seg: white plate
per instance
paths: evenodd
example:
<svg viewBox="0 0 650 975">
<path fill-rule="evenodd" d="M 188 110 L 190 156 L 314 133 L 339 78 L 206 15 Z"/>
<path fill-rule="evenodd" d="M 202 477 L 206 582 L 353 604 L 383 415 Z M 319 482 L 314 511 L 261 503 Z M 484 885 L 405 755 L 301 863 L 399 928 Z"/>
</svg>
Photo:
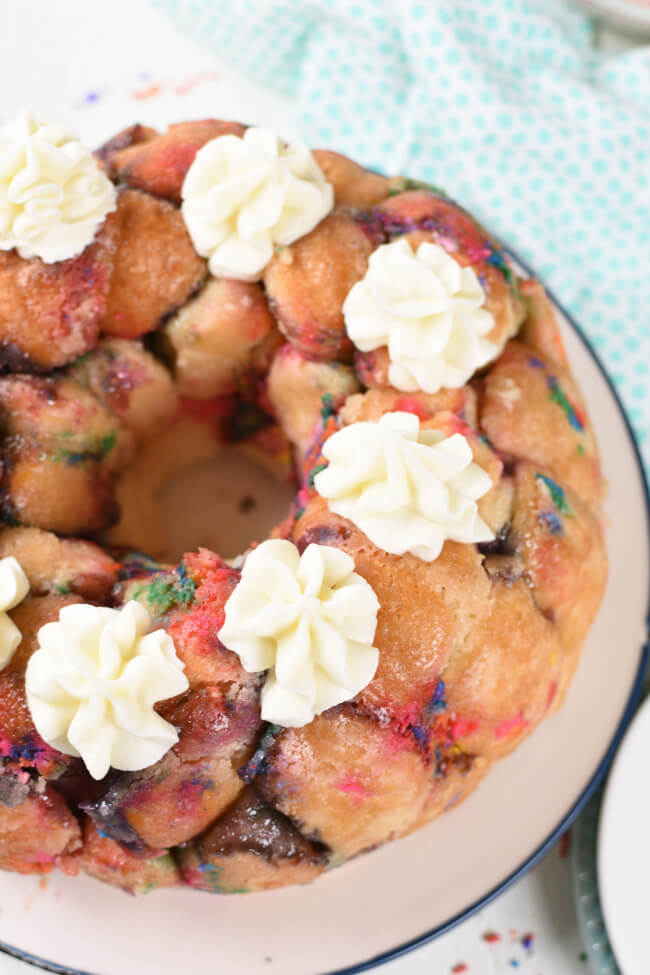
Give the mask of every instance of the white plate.
<svg viewBox="0 0 650 975">
<path fill-rule="evenodd" d="M 648 930 L 648 915 L 650 904 L 650 700 L 648 697 L 634 719 L 618 753 L 607 784 L 601 815 L 598 843 L 598 869 L 600 898 L 609 937 L 622 972 L 626 975 L 646 975 L 650 969 L 650 944 Z"/>
<path fill-rule="evenodd" d="M 584 392 L 599 439 L 609 492 L 606 509 L 610 574 L 603 605 L 590 635 L 564 706 L 494 770 L 466 802 L 417 833 L 329 873 L 310 886 L 265 893 L 221 897 L 188 890 L 164 890 L 137 900 L 83 876 L 75 879 L 55 876 L 44 886 L 34 878 L 0 872 L 0 942 L 14 952 L 70 971 L 106 975 L 175 974 L 190 967 L 197 972 L 298 975 L 361 971 L 438 935 L 491 899 L 537 859 L 580 810 L 604 772 L 635 705 L 642 679 L 650 565 L 648 501 L 638 455 L 623 413 L 598 362 L 575 327 L 562 317 L 569 358 Z M 650 815 L 650 776 L 647 780 L 645 815 Z M 641 719 L 650 725 L 650 710 Z"/>
</svg>

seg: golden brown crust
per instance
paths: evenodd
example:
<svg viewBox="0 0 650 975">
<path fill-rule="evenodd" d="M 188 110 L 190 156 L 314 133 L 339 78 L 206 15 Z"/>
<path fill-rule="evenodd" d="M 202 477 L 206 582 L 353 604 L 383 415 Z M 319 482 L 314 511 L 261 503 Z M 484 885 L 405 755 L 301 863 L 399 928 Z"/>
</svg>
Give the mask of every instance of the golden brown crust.
<svg viewBox="0 0 650 975">
<path fill-rule="evenodd" d="M 94 154 L 100 166 L 106 171 L 110 178 L 114 179 L 113 162 L 116 155 L 126 149 L 159 137 L 160 133 L 155 128 L 144 126 L 138 122 L 120 131 L 97 149 Z"/>
<path fill-rule="evenodd" d="M 53 378 L 13 375 L 0 378 L 0 409 L 5 430 L 13 443 L 20 441 L 31 444 L 63 463 L 74 464 L 77 459 L 101 459 L 109 470 L 120 470 L 132 459 L 135 448 L 132 435 L 124 428 L 113 414 L 79 383 L 60 374 Z"/>
<path fill-rule="evenodd" d="M 129 338 L 138 337 L 156 328 L 163 317 L 181 305 L 200 285 L 206 274 L 205 262 L 196 254 L 180 212 L 167 202 L 134 189 L 124 189 L 119 193 L 117 210 L 108 216 L 106 224 L 117 235 L 119 243 L 115 255 L 104 312 L 101 316 L 100 325 L 102 333 Z"/>
<path fill-rule="evenodd" d="M 389 727 L 382 727 L 378 721 L 351 713 L 334 711 L 317 717 L 307 726 L 282 732 L 270 750 L 264 772 L 255 780 L 255 785 L 269 802 L 296 823 L 307 837 L 317 838 L 331 849 L 334 861 L 345 859 L 407 833 L 417 820 L 427 796 L 433 770 L 424 760 L 419 750 Z"/>
<path fill-rule="evenodd" d="M 207 399 L 236 392 L 254 365 L 256 351 L 278 331 L 261 288 L 258 284 L 230 279 L 218 279 L 211 276 L 201 292 L 166 322 L 162 330 L 164 341 L 173 357 L 176 385 L 179 395 L 194 399 Z"/>
<path fill-rule="evenodd" d="M 345 425 L 356 422 L 371 421 L 378 420 L 385 412 L 402 411 L 415 413 L 422 421 L 429 420 L 439 413 L 444 412 L 456 415 L 460 421 L 470 428 L 477 428 L 477 403 L 475 391 L 470 385 L 457 389 L 444 388 L 434 394 L 419 392 L 406 394 L 392 388 L 372 388 L 363 395 L 353 395 L 349 397 L 340 412 L 340 418 Z"/>
<path fill-rule="evenodd" d="M 59 611 L 65 606 L 81 602 L 81 598 L 73 594 L 63 595 L 54 594 L 41 596 L 29 596 L 11 612 L 11 618 L 22 634 L 22 641 L 8 663 L 0 672 L 0 713 L 2 717 L 2 733 L 8 742 L 19 747 L 28 740 L 47 751 L 44 744 L 36 734 L 27 703 L 25 689 L 25 671 L 29 659 L 38 647 L 37 635 L 40 627 L 58 618 Z M 39 769 L 41 775 L 60 771 L 62 765 L 69 764 L 70 758 L 57 752 L 51 763 L 53 768 Z M 24 756 L 19 756 L 19 766 L 23 764 L 21 760 Z"/>
<path fill-rule="evenodd" d="M 291 883 L 308 883 L 325 870 L 327 857 L 323 847 L 308 840 L 281 813 L 264 803 L 254 790 L 247 786 L 234 802 L 202 836 L 180 853 L 183 878 L 190 886 L 209 891 L 225 893 L 252 890 L 268 890 Z"/>
<path fill-rule="evenodd" d="M 375 246 L 371 237 L 345 208 L 333 211 L 309 234 L 275 254 L 264 273 L 264 282 L 272 309 L 282 331 L 292 344 L 309 356 L 319 360 L 350 359 L 353 347 L 345 332 L 342 309 L 345 298 L 352 287 L 365 274 L 370 254 Z"/>
<path fill-rule="evenodd" d="M 90 876 L 96 879 L 120 888 L 128 893 L 135 894 L 147 893 L 153 890 L 174 885 L 179 882 L 178 870 L 170 854 L 156 854 L 151 857 L 138 856 L 119 843 L 101 834 L 92 820 L 85 816 L 83 823 L 83 848 L 77 859 L 77 866 Z"/>
<path fill-rule="evenodd" d="M 485 377 L 480 415 L 481 426 L 494 446 L 505 454 L 527 459 L 541 465 L 585 500 L 596 507 L 600 504 L 603 489 L 596 442 L 579 388 L 570 374 L 547 361 L 541 352 L 513 339 Z"/>
<path fill-rule="evenodd" d="M 96 464 L 69 466 L 43 455 L 38 448 L 28 445 L 15 454 L 8 450 L 5 455 L 7 460 L 2 483 L 2 509 L 4 518 L 14 524 L 27 524 L 63 535 L 96 534 L 118 519 L 119 513 L 114 497 L 112 475 Z"/>
<path fill-rule="evenodd" d="M 267 891 L 290 885 L 300 885 L 310 883 L 324 872 L 324 865 L 301 861 L 285 861 L 273 862 L 246 851 L 236 852 L 228 855 L 214 856 L 207 860 L 200 859 L 191 847 L 183 849 L 180 853 L 182 864 L 182 876 L 185 883 L 199 890 L 222 893 L 244 893 L 256 891 Z"/>
<path fill-rule="evenodd" d="M 312 360 L 290 344 L 285 344 L 277 351 L 270 368 L 267 379 L 267 393 L 273 412 L 291 442 L 303 457 L 314 437 L 323 408 L 339 410 L 349 397 L 360 389 L 360 384 L 352 367 L 338 362 L 320 362 Z"/>
<path fill-rule="evenodd" d="M 525 279 L 520 282 L 520 291 L 526 310 L 526 315 L 519 332 L 519 339 L 543 354 L 547 361 L 557 366 L 562 370 L 568 370 L 569 366 L 554 307 L 543 285 L 534 279 Z"/>
<path fill-rule="evenodd" d="M 237 796 L 243 786 L 232 763 L 225 757 L 212 757 L 193 762 L 190 767 L 171 755 L 166 757 L 149 777 L 139 776 L 132 789 L 121 801 L 119 806 L 129 826 L 145 846 L 153 850 L 164 849 L 184 843 L 201 832 L 220 815 Z M 187 784 L 192 782 L 200 797 L 189 810 L 183 796 L 193 791 Z M 104 805 L 112 799 L 111 794 L 103 798 Z"/>
<path fill-rule="evenodd" d="M 462 645 L 472 627 L 477 626 L 490 609 L 490 583 L 482 567 L 482 559 L 475 547 L 447 541 L 439 558 L 428 564 L 412 555 L 395 556 L 378 549 L 351 522 L 331 513 L 323 499 L 314 497 L 294 526 L 292 538 L 302 551 L 310 543 L 334 545 L 354 557 L 356 570 L 371 584 L 379 600 L 380 608 L 374 644 L 380 651 L 379 667 L 373 679 L 356 699 L 376 711 L 383 709 L 399 721 L 408 724 L 409 716 L 418 715 L 426 705 L 452 653 Z"/>
<path fill-rule="evenodd" d="M 110 177 L 129 186 L 169 200 L 180 204 L 183 181 L 198 150 L 207 142 L 221 135 L 227 134 L 242 135 L 246 127 L 236 122 L 208 119 L 171 125 L 164 135 L 137 125 L 119 134 L 97 152 Z"/>
<path fill-rule="evenodd" d="M 557 687 L 562 649 L 556 627 L 540 611 L 522 575 L 517 578 L 495 572 L 490 578 L 492 591 L 491 606 L 478 628 L 471 631 L 450 660 L 444 674 L 447 706 L 467 722 L 467 732 L 457 739 L 465 749 L 493 760 L 511 750 L 544 716 Z"/>
<path fill-rule="evenodd" d="M 227 696 L 213 685 L 191 691 L 180 701 L 167 703 L 159 708 L 166 720 L 182 729 L 178 744 L 155 765 L 140 772 L 120 774 L 96 802 L 86 807 L 104 833 L 122 841 L 127 830 L 132 836 L 132 849 L 161 850 L 182 844 L 203 831 L 231 804 L 244 786 L 236 771 L 252 756 L 259 725 L 259 709 L 255 694 L 246 692 Z"/>
<path fill-rule="evenodd" d="M 105 224 L 94 241 L 78 258 L 53 264 L 46 264 L 38 258 L 23 260 L 13 251 L 0 251 L 0 367 L 16 371 L 48 372 L 83 354 L 94 346 L 98 338 L 100 322 L 105 310 L 116 240 L 115 227 Z"/>
<path fill-rule="evenodd" d="M 35 527 L 5 527 L 0 530 L 0 559 L 10 556 L 16 557 L 27 576 L 30 584 L 30 592 L 37 595 L 76 593 L 90 601 L 108 601 L 112 589 L 117 581 L 118 563 L 99 546 L 87 541 L 76 539 L 60 539 L 55 534 L 43 531 Z"/>
<path fill-rule="evenodd" d="M 11 870 L 23 873 L 48 873 L 61 863 L 61 858 L 74 854 L 81 846 L 81 834 L 78 822 L 65 803 L 54 791 L 49 790 L 41 796 L 30 796 L 20 805 L 14 808 L 0 805 L 0 869 Z"/>
<path fill-rule="evenodd" d="M 576 659 L 585 636 L 599 606 L 606 581 L 607 565 L 601 528 L 597 516 L 568 485 L 556 482 L 546 470 L 523 462 L 517 465 L 515 499 L 512 522 L 512 543 L 523 555 L 526 566 L 526 577 L 529 581 L 539 608 L 553 620 L 560 632 L 565 653 Z"/>
<path fill-rule="evenodd" d="M 130 462 L 135 452 L 135 437 L 79 383 L 61 376 L 51 379 L 16 375 L 0 378 L 0 410 L 7 437 L 4 448 L 1 492 L 5 521 L 33 526 L 65 535 L 98 533 L 119 515 L 113 494 L 114 476 Z"/>
<path fill-rule="evenodd" d="M 93 350 L 69 368 L 67 374 L 86 387 L 104 408 L 142 439 L 156 435 L 176 413 L 178 406 L 178 392 L 169 371 L 137 341 L 117 338 L 103 338 Z"/>
<path fill-rule="evenodd" d="M 440 815 L 454 809 L 472 793 L 492 767 L 492 762 L 483 755 L 468 755 L 455 743 L 451 748 L 456 754 L 451 756 L 453 761 L 442 760 L 441 767 L 442 771 L 434 777 L 430 790 L 417 820 L 409 832 L 419 829 Z"/>
<path fill-rule="evenodd" d="M 335 203 L 341 205 L 348 206 L 361 210 L 367 209 L 381 202 L 389 196 L 393 185 L 392 181 L 384 176 L 368 171 L 346 156 L 329 150 L 315 149 L 312 153 L 328 182 L 333 186 Z"/>
</svg>

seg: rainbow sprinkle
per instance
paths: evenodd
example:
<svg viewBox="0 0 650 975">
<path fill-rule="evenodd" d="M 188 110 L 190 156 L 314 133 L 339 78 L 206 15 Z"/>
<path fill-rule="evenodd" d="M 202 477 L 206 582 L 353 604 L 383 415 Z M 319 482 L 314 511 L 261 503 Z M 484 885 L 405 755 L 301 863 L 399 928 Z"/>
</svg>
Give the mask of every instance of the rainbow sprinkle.
<svg viewBox="0 0 650 975">
<path fill-rule="evenodd" d="M 543 361 L 538 358 L 534 356 L 530 356 L 527 358 L 527 362 L 532 368 L 539 369 L 545 369 L 546 367 Z"/>
<path fill-rule="evenodd" d="M 321 405 L 320 416 L 323 423 L 324 423 L 336 412 L 331 392 L 327 392 L 321 396 Z"/>
<path fill-rule="evenodd" d="M 562 521 L 555 512 L 549 511 L 543 511 L 538 516 L 538 520 L 549 528 L 552 535 L 559 535 L 563 534 L 563 528 Z"/>
<path fill-rule="evenodd" d="M 355 775 L 351 775 L 335 784 L 339 791 L 350 795 L 355 805 L 359 806 L 371 794 L 367 788 L 363 785 Z"/>
<path fill-rule="evenodd" d="M 550 376 L 547 381 L 548 387 L 550 391 L 549 399 L 560 407 L 564 412 L 571 425 L 576 431 L 580 433 L 584 432 L 584 417 L 581 411 L 569 401 L 566 395 L 559 385 L 555 377 Z"/>
<path fill-rule="evenodd" d="M 521 938 L 521 943 L 525 950 L 531 951 L 533 946 L 534 940 L 534 933 L 528 932 Z"/>
<path fill-rule="evenodd" d="M 549 493 L 552 502 L 560 513 L 573 518 L 573 513 L 566 499 L 564 490 L 554 481 L 549 477 L 537 471 L 535 475 L 537 480 L 542 482 L 546 487 Z"/>
<path fill-rule="evenodd" d="M 428 710 L 432 712 L 437 712 L 446 710 L 445 691 L 445 684 L 443 680 L 439 678 L 434 693 L 428 705 Z"/>
<path fill-rule="evenodd" d="M 212 82 L 217 82 L 221 80 L 221 76 L 216 72 L 203 72 L 190 77 L 183 82 L 174 87 L 175 94 L 183 96 L 190 94 L 196 87 L 207 81 Z"/>
<path fill-rule="evenodd" d="M 521 712 L 516 715 L 498 722 L 495 728 L 495 736 L 498 741 L 515 731 L 519 731 L 529 724 Z"/>
</svg>

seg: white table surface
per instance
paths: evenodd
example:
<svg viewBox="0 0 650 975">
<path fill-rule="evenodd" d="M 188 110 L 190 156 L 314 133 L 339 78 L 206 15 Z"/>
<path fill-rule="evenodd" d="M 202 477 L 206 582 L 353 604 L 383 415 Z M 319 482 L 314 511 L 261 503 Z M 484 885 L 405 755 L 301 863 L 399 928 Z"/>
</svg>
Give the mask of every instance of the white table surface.
<svg viewBox="0 0 650 975">
<path fill-rule="evenodd" d="M 141 0 L 111 0 L 110 5 L 91 0 L 4 0 L 0 5 L 0 120 L 14 115 L 22 108 L 31 108 L 43 117 L 73 124 L 91 146 L 136 120 L 154 126 L 188 117 L 219 116 L 262 122 L 290 136 L 294 134 L 290 120 L 291 100 L 264 90 L 174 31 L 168 22 Z M 469 975 L 582 975 L 587 971 L 576 923 L 566 860 L 557 846 L 539 865 L 483 910 L 433 943 L 377 970 L 388 975 L 444 975 L 465 972 Z M 28 975 L 32 967 L 0 953 L 0 975 Z M 596 43 L 605 50 L 616 52 L 631 42 L 600 28 Z"/>
</svg>

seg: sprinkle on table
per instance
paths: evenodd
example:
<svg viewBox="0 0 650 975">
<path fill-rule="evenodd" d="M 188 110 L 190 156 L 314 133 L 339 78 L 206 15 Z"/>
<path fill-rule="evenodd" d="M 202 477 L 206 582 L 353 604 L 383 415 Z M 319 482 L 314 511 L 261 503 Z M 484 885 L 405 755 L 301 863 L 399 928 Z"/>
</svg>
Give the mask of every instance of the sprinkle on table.
<svg viewBox="0 0 650 975">
<path fill-rule="evenodd" d="M 140 101 L 150 99 L 162 93 L 162 85 L 158 84 L 151 84 L 143 88 L 136 90 L 131 93 L 132 98 Z"/>
<path fill-rule="evenodd" d="M 217 82 L 221 80 L 221 75 L 216 72 L 201 72 L 201 73 L 191 76 L 182 82 L 176 85 L 174 89 L 174 93 L 182 96 L 190 94 L 196 87 L 207 81 L 213 82 Z"/>
<path fill-rule="evenodd" d="M 529 932 L 522 937 L 521 942 L 523 948 L 527 951 L 531 951 L 533 947 L 535 937 L 533 933 Z"/>
</svg>

